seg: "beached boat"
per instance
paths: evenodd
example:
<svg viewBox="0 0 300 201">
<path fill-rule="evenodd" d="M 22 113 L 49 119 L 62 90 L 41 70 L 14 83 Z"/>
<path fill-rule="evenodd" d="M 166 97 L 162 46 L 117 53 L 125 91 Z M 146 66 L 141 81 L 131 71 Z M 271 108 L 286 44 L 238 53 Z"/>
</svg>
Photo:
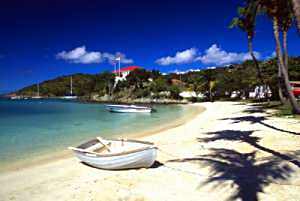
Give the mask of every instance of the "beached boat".
<svg viewBox="0 0 300 201">
<path fill-rule="evenodd" d="M 152 108 L 150 107 L 141 106 L 131 105 L 106 105 L 107 110 L 111 112 L 126 113 L 148 113 L 152 112 Z"/>
<path fill-rule="evenodd" d="M 131 140 L 108 140 L 100 138 L 96 138 L 89 141 L 76 147 L 69 147 L 69 149 L 73 150 L 76 156 L 83 162 L 94 167 L 111 170 L 115 170 L 137 168 L 144 168 L 152 166 L 156 159 L 157 149 L 153 143 L 141 141 Z"/>
</svg>

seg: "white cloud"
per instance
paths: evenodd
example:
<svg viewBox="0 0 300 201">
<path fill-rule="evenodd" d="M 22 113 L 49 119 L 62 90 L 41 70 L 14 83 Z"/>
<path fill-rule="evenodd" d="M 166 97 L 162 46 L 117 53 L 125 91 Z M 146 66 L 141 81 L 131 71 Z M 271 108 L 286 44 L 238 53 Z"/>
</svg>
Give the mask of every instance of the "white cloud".
<svg viewBox="0 0 300 201">
<path fill-rule="evenodd" d="M 225 51 L 220 48 L 215 44 L 214 43 L 211 47 L 206 50 L 204 55 L 200 56 L 195 59 L 196 61 L 200 61 L 204 64 L 208 64 L 223 65 L 229 64 L 242 62 L 246 60 L 250 60 L 252 59 L 249 53 L 245 53 L 227 52 Z M 255 55 L 257 59 L 260 59 L 261 56 L 259 52 L 254 52 Z"/>
<path fill-rule="evenodd" d="M 266 60 L 271 59 L 275 58 L 273 57 L 277 57 L 277 56 L 275 51 L 273 51 L 272 54 L 266 57 Z"/>
<path fill-rule="evenodd" d="M 69 51 L 65 51 L 59 52 L 56 56 L 57 59 L 62 59 L 72 63 L 80 63 L 84 64 L 99 63 L 106 62 L 113 63 L 113 62 L 116 58 L 117 57 L 121 57 L 121 63 L 126 64 L 133 63 L 132 59 L 127 58 L 125 54 L 118 52 L 114 54 L 109 53 L 105 52 L 103 53 L 96 51 L 89 52 L 87 51 L 85 46 L 81 46 Z"/>
<path fill-rule="evenodd" d="M 102 56 L 100 52 L 87 52 L 85 46 L 80 46 L 82 47 L 78 47 L 70 51 L 63 51 L 57 54 L 56 56 L 58 59 L 62 59 L 73 63 L 81 63 L 85 64 L 96 63 L 100 63 L 102 60 Z"/>
<path fill-rule="evenodd" d="M 156 60 L 156 63 L 164 66 L 174 64 L 179 64 L 190 63 L 199 61 L 204 64 L 222 65 L 226 65 L 234 63 L 238 63 L 242 62 L 246 60 L 250 60 L 252 59 L 250 54 L 249 53 L 241 52 L 240 53 L 236 52 L 228 52 L 224 50 L 217 46 L 217 44 L 213 44 L 213 45 L 206 50 L 205 49 L 205 54 L 201 55 L 198 52 L 196 48 L 192 48 L 185 50 L 181 52 L 177 52 L 174 57 L 170 56 L 164 57 Z M 261 54 L 258 52 L 254 52 L 255 55 L 257 59 L 261 59 Z"/>
<path fill-rule="evenodd" d="M 196 56 L 197 56 L 197 49 L 195 48 L 191 48 L 186 50 L 185 50 L 181 52 L 177 52 L 172 58 L 171 56 L 163 57 L 161 58 L 156 60 L 156 63 L 160 65 L 167 66 L 165 65 L 178 64 L 190 63 L 194 61 Z"/>
</svg>

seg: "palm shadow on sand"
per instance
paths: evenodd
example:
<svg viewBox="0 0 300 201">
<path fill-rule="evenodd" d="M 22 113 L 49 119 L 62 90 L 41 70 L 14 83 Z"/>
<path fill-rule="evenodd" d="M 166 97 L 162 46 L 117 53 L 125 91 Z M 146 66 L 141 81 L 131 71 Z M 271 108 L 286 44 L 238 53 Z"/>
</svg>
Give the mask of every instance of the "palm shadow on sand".
<svg viewBox="0 0 300 201">
<path fill-rule="evenodd" d="M 211 153 L 197 157 L 172 160 L 167 162 L 196 162 L 203 166 L 209 166 L 212 170 L 212 174 L 203 181 L 199 187 L 200 188 L 211 183 L 212 189 L 223 188 L 230 180 L 236 188 L 233 194 L 227 200 L 235 200 L 239 199 L 243 201 L 258 201 L 258 193 L 264 193 L 263 189 L 271 183 L 281 182 L 286 180 L 292 176 L 293 171 L 289 165 L 274 157 L 270 157 L 263 161 L 256 162 L 255 158 L 256 152 L 246 153 L 241 153 L 233 150 L 225 149 L 211 149 Z"/>
<path fill-rule="evenodd" d="M 261 138 L 254 136 L 253 135 L 253 130 L 248 131 L 232 130 L 221 130 L 223 131 L 211 132 L 205 133 L 210 136 L 207 137 L 199 138 L 198 139 L 199 142 L 211 142 L 219 140 L 235 141 L 248 143 L 250 145 L 260 150 L 268 153 L 283 160 L 293 163 L 295 165 L 300 168 L 300 163 L 293 154 L 299 155 L 300 151 L 293 152 L 292 154 L 283 154 L 279 152 L 263 146 L 259 144 L 259 142 Z"/>
<path fill-rule="evenodd" d="M 250 115 L 246 116 L 237 117 L 229 118 L 225 118 L 220 120 L 229 120 L 233 121 L 233 125 L 234 123 L 247 122 L 248 122 L 252 124 L 256 124 L 254 123 L 260 124 L 271 129 L 282 132 L 295 135 L 300 135 L 300 133 L 292 131 L 285 130 L 274 126 L 266 123 L 267 122 L 263 122 L 268 119 L 267 118 L 263 116 L 256 116 Z"/>
<path fill-rule="evenodd" d="M 168 163 L 173 162 L 196 162 L 203 167 L 208 166 L 212 168 L 212 174 L 202 183 L 200 187 L 204 186 L 208 184 L 213 184 L 212 188 L 223 188 L 227 181 L 232 181 L 237 190 L 230 196 L 228 200 L 235 200 L 240 199 L 243 201 L 254 201 L 258 200 L 258 193 L 264 193 L 263 189 L 271 183 L 283 182 L 291 177 L 294 171 L 291 166 L 291 163 L 295 165 L 294 167 L 300 167 L 300 163 L 296 157 L 300 155 L 300 151 L 296 151 L 284 154 L 265 147 L 259 144 L 261 138 L 252 135 L 254 131 L 223 130 L 224 131 L 205 133 L 209 136 L 198 138 L 198 142 L 202 143 L 205 142 L 213 142 L 219 140 L 235 141 L 247 143 L 261 151 L 271 154 L 272 155 L 256 161 L 256 157 L 257 150 L 249 153 L 242 153 L 235 150 L 221 148 L 219 149 L 210 149 L 209 154 L 201 155 L 189 158 L 181 158 L 167 161 Z"/>
</svg>

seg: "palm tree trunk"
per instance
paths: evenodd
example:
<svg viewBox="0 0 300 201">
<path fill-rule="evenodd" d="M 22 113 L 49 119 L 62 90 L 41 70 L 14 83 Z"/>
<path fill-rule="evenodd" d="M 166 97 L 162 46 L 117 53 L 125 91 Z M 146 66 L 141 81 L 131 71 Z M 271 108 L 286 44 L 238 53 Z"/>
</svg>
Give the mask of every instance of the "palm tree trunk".
<svg viewBox="0 0 300 201">
<path fill-rule="evenodd" d="M 253 50 L 252 37 L 250 36 L 248 36 L 248 46 L 249 52 L 252 58 L 252 59 L 254 62 L 256 69 L 258 78 L 259 78 L 262 84 L 264 83 L 262 76 L 260 66 L 259 68 L 259 64 L 254 54 Z"/>
<path fill-rule="evenodd" d="M 255 56 L 253 49 L 252 37 L 248 35 L 248 49 L 253 61 L 256 68 L 257 76 L 259 80 L 264 87 L 265 83 L 263 79 L 260 67 L 258 62 Z M 267 97 L 267 91 L 263 92 L 265 93 L 265 97 Z"/>
<path fill-rule="evenodd" d="M 287 93 L 283 86 L 283 83 L 282 72 L 280 68 L 280 64 L 278 61 L 278 75 L 279 83 L 281 87 L 279 87 L 279 95 L 281 103 L 284 104 L 286 102 L 286 98 L 285 98 Z M 288 56 L 287 39 L 287 31 L 283 31 L 283 40 L 284 62 L 285 67 L 287 70 L 288 72 Z"/>
<path fill-rule="evenodd" d="M 281 103 L 281 104 L 285 104 L 286 102 L 286 100 L 283 94 L 282 83 L 283 78 L 282 80 L 282 74 L 280 65 L 279 61 L 277 62 L 278 68 L 278 83 L 277 81 L 278 89 L 278 93 L 279 99 Z"/>
<path fill-rule="evenodd" d="M 300 0 L 293 0 L 293 7 L 297 22 L 298 31 L 300 32 Z"/>
<path fill-rule="evenodd" d="M 273 19 L 273 26 L 274 36 L 276 44 L 276 51 L 277 57 L 283 78 L 285 87 L 288 93 L 288 98 L 292 107 L 293 113 L 298 114 L 300 114 L 300 107 L 298 106 L 297 101 L 292 91 L 289 80 L 288 72 L 284 62 L 282 53 L 280 40 L 279 37 L 279 33 L 278 20 L 275 16 Z"/>
<path fill-rule="evenodd" d="M 284 57 L 284 62 L 285 66 L 287 69 L 288 71 L 288 55 L 287 40 L 287 31 L 283 31 L 283 43 Z"/>
<path fill-rule="evenodd" d="M 210 102 L 213 102 L 212 89 L 212 83 L 211 82 L 213 81 L 209 81 L 209 94 Z"/>
</svg>

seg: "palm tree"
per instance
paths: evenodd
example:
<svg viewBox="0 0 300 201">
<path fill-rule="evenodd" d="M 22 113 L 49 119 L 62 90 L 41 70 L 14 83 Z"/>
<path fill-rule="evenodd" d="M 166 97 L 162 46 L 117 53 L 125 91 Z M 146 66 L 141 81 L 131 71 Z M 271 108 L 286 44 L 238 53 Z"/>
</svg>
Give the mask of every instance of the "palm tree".
<svg viewBox="0 0 300 201">
<path fill-rule="evenodd" d="M 246 32 L 247 36 L 248 47 L 249 53 L 253 60 L 256 68 L 258 79 L 259 77 L 260 82 L 264 85 L 264 82 L 259 64 L 254 53 L 253 48 L 253 40 L 254 36 L 255 26 L 256 17 L 259 6 L 258 2 L 256 1 L 247 0 L 246 6 L 238 8 L 238 17 L 233 18 L 233 19 L 229 27 L 232 28 L 236 27 L 240 29 L 245 32 Z"/>
<path fill-rule="evenodd" d="M 287 34 L 289 29 L 291 28 L 294 16 L 293 13 L 292 6 L 290 1 L 287 1 L 287 6 L 282 8 L 281 9 L 281 13 L 280 26 L 283 36 L 283 44 L 284 58 L 285 66 L 288 67 L 288 56 L 287 39 Z"/>
<path fill-rule="evenodd" d="M 288 56 L 287 37 L 288 31 L 292 25 L 293 16 L 292 7 L 293 6 L 287 6 L 289 7 L 284 7 L 281 9 L 281 13 L 280 26 L 283 38 L 283 45 L 284 63 L 286 68 L 288 69 Z M 278 82 L 279 96 L 282 104 L 286 103 L 286 99 L 283 94 L 283 90 L 285 93 L 284 92 L 285 96 L 287 93 L 284 87 L 283 82 L 284 84 L 283 79 L 282 72 L 280 67 L 280 63 L 278 61 Z"/>
<path fill-rule="evenodd" d="M 294 12 L 296 16 L 298 30 L 300 33 L 300 0 L 293 0 L 293 6 Z"/>
<path fill-rule="evenodd" d="M 289 9 L 291 4 L 290 5 L 290 0 L 257 0 L 264 9 L 264 10 L 267 14 L 273 21 L 273 30 L 276 46 L 276 54 L 278 61 L 279 66 L 282 74 L 285 88 L 287 92 L 288 98 L 292 107 L 294 113 L 299 114 L 300 114 L 300 108 L 297 103 L 297 101 L 292 91 L 292 90 L 289 79 L 288 70 L 286 64 L 287 60 L 283 59 L 282 47 L 280 39 L 280 28 L 282 28 L 283 23 L 287 13 L 283 10 Z M 284 53 L 287 54 L 287 51 Z"/>
</svg>

